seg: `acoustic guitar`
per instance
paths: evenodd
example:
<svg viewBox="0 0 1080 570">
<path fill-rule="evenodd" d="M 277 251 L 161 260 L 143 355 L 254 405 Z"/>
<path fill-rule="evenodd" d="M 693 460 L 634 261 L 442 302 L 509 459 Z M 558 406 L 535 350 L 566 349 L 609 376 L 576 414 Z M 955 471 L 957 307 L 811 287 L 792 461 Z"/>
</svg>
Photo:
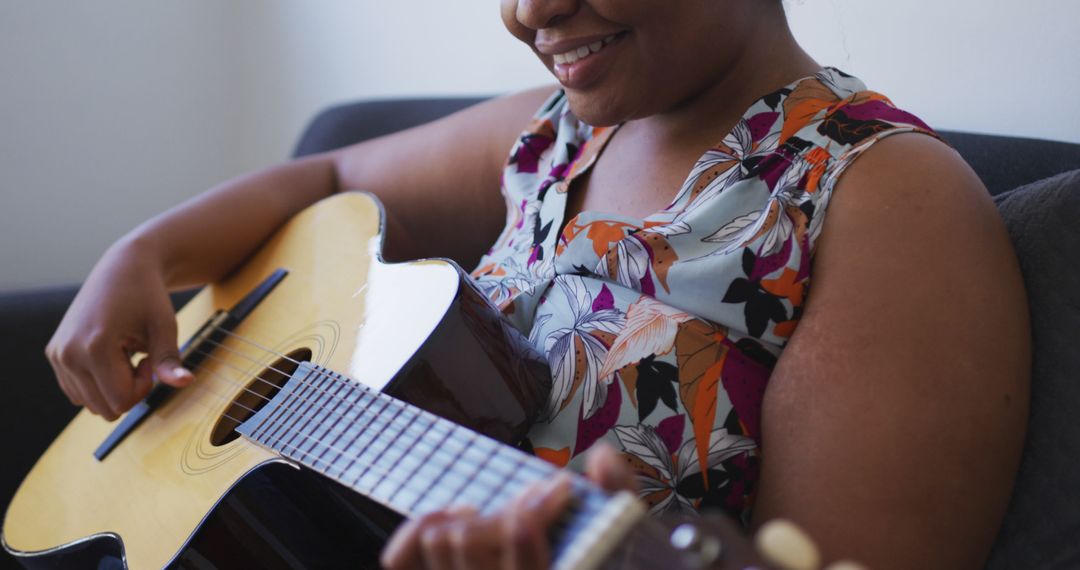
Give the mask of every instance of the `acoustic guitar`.
<svg viewBox="0 0 1080 570">
<path fill-rule="evenodd" d="M 158 384 L 144 402 L 113 423 L 82 410 L 34 466 L 10 504 L 3 523 L 3 546 L 27 567 L 206 568 L 374 567 L 383 542 L 401 519 L 464 503 L 488 512 L 498 509 L 534 482 L 552 477 L 557 468 L 510 445 L 521 440 L 546 394 L 550 376 L 542 358 L 476 289 L 456 265 L 439 259 L 391 265 L 381 262 L 382 218 L 379 203 L 369 195 L 348 192 L 309 207 L 284 226 L 249 261 L 223 281 L 205 287 L 178 315 L 182 357 L 197 379 L 179 391 Z M 556 568 L 740 568 L 763 565 L 730 524 L 719 518 L 655 520 L 629 494 L 607 495 L 582 478 L 576 478 L 573 505 L 550 535 Z"/>
</svg>

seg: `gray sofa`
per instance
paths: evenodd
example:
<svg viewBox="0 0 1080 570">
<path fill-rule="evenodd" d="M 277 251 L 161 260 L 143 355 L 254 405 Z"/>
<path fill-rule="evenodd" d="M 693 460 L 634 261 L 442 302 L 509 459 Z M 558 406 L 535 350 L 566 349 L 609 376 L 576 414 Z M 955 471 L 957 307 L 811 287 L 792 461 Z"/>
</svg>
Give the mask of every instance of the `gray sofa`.
<svg viewBox="0 0 1080 570">
<path fill-rule="evenodd" d="M 1067 173 L 1080 167 L 1080 144 L 943 131 L 943 135 L 969 161 L 995 197 L 1020 254 L 1032 308 L 1035 346 L 1034 379 L 1031 419 L 1024 458 L 1010 511 L 990 561 L 989 568 L 1080 568 L 1080 481 L 1080 350 L 1080 300 L 1080 268 L 1074 263 L 1080 252 L 1080 172 Z M 56 386 L 41 351 L 77 289 L 71 286 L 0 294 L 0 345 L 10 388 L 0 402 L 0 433 L 13 434 L 0 476 L 0 505 L 5 505 L 36 458 L 75 413 Z M 470 105 L 480 99 L 443 99 L 365 101 L 328 109 L 315 118 L 301 138 L 294 154 L 298 156 L 319 152 L 422 123 Z M 181 294 L 174 299 L 181 304 L 189 295 Z"/>
</svg>

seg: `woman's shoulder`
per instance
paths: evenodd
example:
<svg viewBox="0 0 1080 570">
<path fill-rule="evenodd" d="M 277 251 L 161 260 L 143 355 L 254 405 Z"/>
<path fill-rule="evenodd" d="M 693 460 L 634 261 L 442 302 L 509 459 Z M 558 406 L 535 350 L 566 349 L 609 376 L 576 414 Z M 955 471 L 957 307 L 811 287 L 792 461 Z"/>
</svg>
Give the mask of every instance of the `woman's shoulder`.
<svg viewBox="0 0 1080 570">
<path fill-rule="evenodd" d="M 888 96 L 870 89 L 859 79 L 833 68 L 826 68 L 815 75 L 800 81 L 776 94 L 770 103 L 775 114 L 773 134 L 776 139 L 775 155 L 791 159 L 763 165 L 764 169 L 782 169 L 787 178 L 800 178 L 801 197 L 814 206 L 810 245 L 816 251 L 816 238 L 823 228 L 826 210 L 830 210 L 834 191 L 860 194 L 843 200 L 857 202 L 861 208 L 880 206 L 897 196 L 883 191 L 885 185 L 906 187 L 902 194 L 911 197 L 921 189 L 933 189 L 927 200 L 959 199 L 968 203 L 986 202 L 982 185 L 963 160 L 929 125 L 915 114 L 895 104 Z M 908 204 L 927 203 L 911 199 Z"/>
<path fill-rule="evenodd" d="M 852 193 L 844 199 L 867 208 L 867 202 L 883 205 L 886 201 L 899 200 L 906 204 L 937 204 L 944 209 L 982 203 L 983 214 L 993 212 L 984 186 L 964 160 L 934 129 L 915 114 L 895 104 L 887 95 L 868 89 L 859 79 L 828 67 L 809 81 L 800 82 L 784 99 L 783 124 L 780 144 L 798 147 L 805 159 L 811 150 L 827 160 L 828 165 L 817 190 L 829 196 L 839 186 L 845 194 Z"/>
<path fill-rule="evenodd" d="M 815 147 L 823 149 L 835 158 L 844 158 L 879 140 L 892 135 L 913 132 L 937 136 L 933 129 L 916 115 L 896 105 L 888 96 L 870 89 L 859 79 L 834 68 L 825 68 L 813 76 L 803 79 L 773 95 L 774 107 L 780 117 L 779 144 L 804 148 Z"/>
</svg>

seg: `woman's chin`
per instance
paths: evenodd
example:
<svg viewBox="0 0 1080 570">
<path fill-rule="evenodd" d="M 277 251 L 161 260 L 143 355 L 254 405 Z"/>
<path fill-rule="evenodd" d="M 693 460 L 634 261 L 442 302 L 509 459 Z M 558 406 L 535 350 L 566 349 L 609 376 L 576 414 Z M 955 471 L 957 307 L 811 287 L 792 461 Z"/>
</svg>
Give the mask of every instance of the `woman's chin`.
<svg viewBox="0 0 1080 570">
<path fill-rule="evenodd" d="M 586 94 L 567 89 L 566 91 L 570 109 L 576 117 L 586 124 L 596 127 L 604 127 L 619 124 L 633 118 L 620 102 L 611 97 L 605 97 L 594 94 Z"/>
</svg>

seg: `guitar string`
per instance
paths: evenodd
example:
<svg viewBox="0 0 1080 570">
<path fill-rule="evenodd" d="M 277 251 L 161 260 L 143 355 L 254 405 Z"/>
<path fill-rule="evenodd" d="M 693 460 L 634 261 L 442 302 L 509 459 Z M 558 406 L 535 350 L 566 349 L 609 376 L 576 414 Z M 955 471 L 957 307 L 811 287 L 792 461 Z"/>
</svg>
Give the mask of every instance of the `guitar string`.
<svg viewBox="0 0 1080 570">
<path fill-rule="evenodd" d="M 554 471 L 553 467 L 539 459 L 519 451 L 523 457 L 528 462 L 516 461 L 514 463 L 523 469 L 517 471 L 505 472 L 501 472 L 493 466 L 489 466 L 492 471 L 499 472 L 505 477 L 511 479 L 523 470 L 532 471 L 534 475 L 544 476 L 544 470 L 538 470 L 536 466 L 541 465 Z M 253 340 L 223 328 L 219 327 L 212 327 L 226 334 L 252 346 L 266 353 L 300 366 L 301 362 L 286 355 L 266 347 Z M 329 378 L 332 380 L 337 380 L 334 376 L 327 372 L 316 369 L 314 370 L 316 378 L 309 382 L 301 380 L 298 384 L 308 384 L 317 391 L 322 392 L 328 395 L 332 398 L 336 398 L 336 393 L 332 394 L 318 386 L 314 386 L 314 382 L 324 378 Z M 335 448 L 330 448 L 339 453 L 339 457 L 335 458 L 335 462 L 343 457 L 355 463 L 359 462 L 370 470 L 371 467 L 377 467 L 373 464 L 362 460 L 364 451 L 358 456 L 353 456 Z M 239 355 L 256 364 L 261 364 L 261 362 L 239 351 L 211 339 L 207 339 L 210 343 L 223 348 L 228 351 Z M 373 396 L 373 401 L 381 397 L 389 397 L 384 394 L 382 394 L 361 383 L 352 380 L 350 385 L 357 387 Z M 408 434 L 408 430 L 412 427 L 407 419 L 401 421 L 406 422 L 406 427 L 397 433 L 392 440 L 383 451 L 385 452 L 391 444 L 403 435 L 408 435 L 413 436 L 416 434 Z M 321 406 L 315 412 L 316 416 L 307 416 L 305 411 L 298 420 L 306 417 L 310 420 L 318 417 L 318 412 L 333 413 L 333 409 L 327 412 L 326 408 Z M 397 422 L 392 421 L 379 426 L 380 432 L 390 427 L 394 427 Z M 405 410 L 409 405 L 403 402 L 390 398 L 389 401 L 393 402 Z M 300 447 L 284 443 L 284 444 L 301 452 L 306 456 L 311 456 L 306 452 Z M 463 488 L 469 484 L 475 482 L 476 478 L 475 473 L 474 476 L 466 477 L 465 485 Z M 455 424 L 449 423 L 448 435 L 454 434 L 453 430 L 460 427 Z M 288 428 L 274 443 L 281 442 L 284 438 L 289 436 Z M 272 365 L 267 368 L 284 376 L 291 376 L 275 368 Z M 301 435 L 305 441 L 313 438 L 299 433 L 293 433 L 290 441 L 297 435 Z M 256 375 L 256 379 L 276 387 L 277 385 Z M 219 361 L 223 360 L 205 351 L 200 351 L 205 355 Z M 434 457 L 443 448 L 439 447 L 433 450 L 429 457 Z M 246 374 L 248 372 L 226 362 L 226 364 L 240 372 Z M 415 444 L 423 442 L 423 439 L 416 437 L 413 443 L 410 447 L 415 447 Z M 399 485 L 400 489 L 393 491 L 397 493 L 406 488 L 407 482 Z M 418 428 L 423 436 L 423 429 L 430 429 L 435 423 L 431 423 L 425 428 Z M 325 460 L 320 457 L 315 459 L 332 466 L 332 463 Z M 404 453 L 395 461 L 395 465 L 403 459 L 405 454 Z M 315 410 L 315 405 L 309 406 L 308 411 Z M 369 422 L 370 426 L 377 425 L 374 420 Z M 465 451 L 468 447 L 463 445 L 459 450 Z M 520 492 L 522 485 L 518 485 L 518 489 L 513 492 Z M 354 484 L 359 484 L 359 480 L 365 474 L 362 474 Z M 316 441 L 316 444 L 321 444 L 326 446 L 325 442 Z M 386 475 L 388 474 L 384 469 L 380 475 Z M 344 415 L 338 414 L 338 416 L 344 419 Z M 374 441 L 366 443 L 370 446 Z M 342 397 L 337 400 L 345 401 Z M 382 479 L 376 486 L 381 485 Z M 535 465 L 529 465 L 530 462 L 535 463 Z M 557 528 L 563 525 L 554 525 Z M 310 401 L 303 399 L 304 403 Z M 492 500 L 497 496 L 491 496 Z M 530 481 L 523 481 L 524 484 Z M 420 496 L 425 493 L 419 493 Z M 335 405 L 334 410 L 338 406 Z M 419 412 L 416 416 L 420 416 Z M 414 421 L 415 417 L 411 419 Z M 363 396 L 359 399 L 362 400 Z"/>
<path fill-rule="evenodd" d="M 258 350 L 300 366 L 301 362 L 245 336 L 223 328 L 215 327 L 225 334 L 253 347 Z M 520 452 L 528 460 L 515 462 L 523 470 L 538 471 L 538 475 L 544 475 L 547 468 L 552 467 L 550 464 L 534 456 Z M 262 364 L 262 362 L 240 351 L 235 350 L 219 342 L 209 339 L 212 343 L 241 356 L 255 364 Z M 364 384 L 348 378 L 352 385 L 374 395 L 374 398 L 389 397 Z M 494 470 L 505 477 L 513 477 L 516 472 Z M 328 395 L 332 398 L 341 399 L 315 385 L 315 389 Z M 334 379 L 333 375 L 326 372 L 318 372 L 318 376 L 325 376 Z M 464 429 L 451 422 L 447 422 L 451 429 Z M 282 375 L 289 376 L 282 371 L 275 368 L 271 365 L 270 369 Z M 403 406 L 410 405 L 395 399 L 391 400 Z M 463 445 L 460 450 L 464 450 L 468 447 Z"/>
<path fill-rule="evenodd" d="M 268 445 L 274 445 L 279 443 L 282 445 L 300 452 L 303 456 L 310 457 L 316 470 L 319 470 L 318 465 L 319 462 L 326 464 L 326 471 L 321 471 L 325 476 L 332 477 L 330 473 L 336 461 L 329 461 L 319 456 L 314 456 L 314 449 L 306 452 L 303 448 L 303 440 L 308 440 L 313 438 L 302 433 L 294 433 L 293 436 L 300 435 L 303 439 L 301 442 L 295 445 L 289 442 L 282 441 L 288 436 L 288 430 L 273 443 Z M 413 504 L 414 506 L 422 503 L 425 498 L 429 498 L 426 491 L 428 487 L 417 488 L 417 485 L 423 484 L 416 477 L 412 477 L 403 481 L 399 484 L 399 488 L 394 490 L 385 500 L 389 503 L 389 498 L 395 496 L 403 490 L 409 489 L 417 494 L 418 499 Z M 356 461 L 374 473 L 381 476 L 387 476 L 392 475 L 392 471 L 368 460 L 364 459 L 362 454 L 357 456 L 353 456 L 344 452 L 339 449 L 326 446 L 330 449 L 339 452 L 342 456 Z M 529 484 L 533 483 L 542 479 L 538 477 L 532 480 L 520 480 L 515 483 L 511 474 L 511 479 L 504 489 L 492 496 L 487 500 L 496 499 L 501 495 L 515 495 L 525 490 Z M 556 531 L 564 531 L 568 526 L 569 520 L 562 518 L 555 524 L 551 528 Z M 670 562 L 669 558 L 661 558 L 658 556 L 647 555 L 643 558 L 651 564 L 655 564 L 661 562 Z M 199 385 L 197 387 L 209 393 L 223 402 L 230 400 L 205 386 Z M 228 385 L 236 386 L 227 378 L 223 372 L 206 370 L 209 373 L 224 381 Z M 629 553 L 640 560 L 643 556 L 639 548 Z M 226 413 L 221 414 L 239 425 L 242 422 Z M 237 402 L 231 402 L 254 414 L 256 412 Z M 349 469 L 345 469 L 336 478 L 344 482 L 344 475 Z M 382 480 L 366 492 L 373 494 L 375 490 L 382 482 Z M 362 476 L 350 484 L 354 486 L 359 487 Z M 417 410 L 414 414 L 414 417 L 419 417 L 423 415 L 421 411 Z M 454 504 L 453 499 L 444 506 L 439 508 L 444 508 Z M 234 366 L 231 367 L 241 373 L 247 372 Z M 411 516 L 415 516 L 414 512 L 402 513 Z M 465 498 L 469 494 L 465 493 L 458 496 Z M 248 441 L 246 445 L 256 445 L 252 442 Z M 510 504 L 509 497 L 504 504 Z M 402 507 L 403 510 L 411 511 L 411 509 Z M 434 422 L 427 427 L 434 427 Z M 326 444 L 320 441 L 316 441 L 317 445 L 321 443 Z M 483 497 L 477 500 L 484 501 Z M 205 355 L 213 357 L 210 353 Z M 418 440 L 417 443 L 422 442 L 422 440 Z M 652 565 L 643 567 L 654 567 Z M 421 434 L 425 433 L 421 429 Z M 323 376 L 329 376 L 327 373 Z M 352 403 L 353 405 L 360 401 Z M 433 445 L 433 449 L 437 449 Z"/>
<path fill-rule="evenodd" d="M 342 403 L 353 405 L 359 402 L 351 402 L 346 398 L 337 397 L 339 403 L 330 409 L 324 406 L 316 406 L 317 400 L 310 400 L 299 395 L 296 390 L 288 396 L 294 401 L 311 404 L 308 409 L 300 413 L 296 420 L 309 420 L 318 419 L 321 412 L 331 416 L 336 416 L 339 420 L 354 421 L 362 418 L 356 417 L 351 418 L 345 413 L 337 413 L 336 408 Z M 454 439 L 448 439 L 446 443 L 454 443 L 457 448 L 445 447 L 439 447 L 431 456 L 446 455 L 453 457 L 466 451 L 469 447 Z M 351 382 L 347 385 L 359 388 L 365 388 L 364 393 L 374 396 L 368 405 L 381 398 L 385 398 L 403 407 L 414 407 L 410 405 L 387 396 L 355 382 Z M 308 386 L 332 397 L 337 396 L 313 384 L 320 379 L 327 378 L 336 379 L 331 375 L 313 370 L 318 373 L 317 378 L 311 381 L 298 380 L 298 384 L 302 386 Z M 200 350 L 199 352 L 209 358 L 215 360 L 241 374 L 247 374 L 247 371 L 213 354 Z M 426 428 L 407 426 L 400 434 L 416 438 L 418 443 Z M 460 435 L 454 431 L 463 428 L 447 421 L 445 426 L 450 435 Z M 394 421 L 383 424 L 377 424 L 373 421 L 371 425 L 381 427 L 398 427 L 403 422 Z M 247 392 L 264 399 L 267 403 L 263 406 L 270 404 L 272 399 L 245 388 Z M 513 476 L 513 472 L 495 469 L 495 473 L 505 477 Z M 253 358 L 237 351 L 230 351 L 252 362 L 259 363 Z M 260 380 L 272 386 L 277 387 L 271 382 L 255 375 L 255 380 Z M 274 406 L 272 412 L 288 404 L 287 402 Z M 230 381 L 229 385 L 238 386 Z M 534 470 L 536 466 L 528 466 Z M 446 452 L 439 452 L 446 448 Z M 342 450 L 334 449 L 340 453 Z M 363 400 L 363 395 L 359 400 Z"/>
<path fill-rule="evenodd" d="M 312 455 L 315 450 L 303 451 L 304 440 L 314 440 L 313 436 L 298 432 L 287 431 L 274 441 L 265 443 L 258 440 L 243 439 L 246 445 L 259 447 L 281 445 L 297 451 L 313 459 L 313 463 L 321 462 L 332 468 L 340 458 L 349 460 L 375 474 L 384 477 L 393 475 L 391 468 L 384 467 L 365 457 L 363 451 L 358 455 L 351 454 L 341 449 L 330 446 L 319 440 L 315 440 L 316 447 L 320 444 L 330 450 L 338 452 L 341 456 L 331 461 Z M 428 493 L 429 488 L 414 476 L 404 480 L 398 480 L 400 489 L 395 489 L 394 494 L 399 493 L 403 490 L 409 490 L 417 494 L 420 499 L 417 503 L 432 497 Z M 202 384 L 198 384 L 191 387 L 207 393 L 222 402 L 229 402 L 253 413 L 257 412 L 222 395 Z M 335 477 L 330 475 L 331 468 L 321 472 L 317 465 L 313 468 L 329 477 L 334 478 L 352 486 L 359 487 L 362 476 L 351 482 L 346 480 L 344 475 L 352 466 L 344 470 Z M 203 370 L 208 374 L 218 378 L 228 385 L 233 385 L 222 372 Z M 519 480 L 517 491 L 523 490 L 525 485 L 542 479 L 538 476 L 532 480 Z M 236 423 L 237 427 L 244 422 L 222 411 L 221 415 Z M 212 412 L 217 409 L 200 402 L 199 406 Z M 290 443 L 298 435 L 304 439 L 296 444 Z M 380 428 L 389 427 L 390 423 L 383 423 Z M 485 499 L 481 497 L 473 498 L 479 502 Z M 469 493 L 463 493 L 462 497 L 468 498 Z M 291 435 L 289 443 L 283 440 Z M 375 487 L 366 492 L 373 494 Z M 454 504 L 452 499 L 446 506 Z M 431 449 L 439 449 L 432 445 Z M 468 479 L 465 484 L 472 483 Z M 417 439 L 417 444 L 423 441 Z M 418 412 L 417 417 L 422 416 Z M 376 423 L 371 422 L 372 427 Z"/>
<path fill-rule="evenodd" d="M 280 358 L 298 366 L 303 363 L 265 346 L 254 340 L 223 328 L 215 327 L 225 334 L 266 353 Z M 390 397 L 358 381 L 345 377 L 352 384 L 367 392 L 374 394 L 378 397 Z M 261 364 L 261 362 L 253 358 L 211 339 L 206 339 L 216 345 L 240 355 L 254 363 Z M 537 464 L 546 466 L 551 465 L 539 458 L 526 454 L 530 459 L 536 459 Z M 270 365 L 269 369 L 282 375 L 290 376 Z M 327 376 L 333 379 L 333 375 L 326 372 L 319 372 L 319 376 Z M 335 396 L 317 387 L 315 388 L 334 399 Z M 411 405 L 395 400 L 404 405 Z M 460 427 L 450 422 L 451 426 Z"/>
<path fill-rule="evenodd" d="M 533 475 L 542 477 L 549 474 L 554 471 L 554 467 L 540 459 L 517 450 L 513 450 L 519 452 L 526 461 L 517 460 L 512 463 L 521 468 L 517 471 L 505 471 L 500 473 L 505 477 L 511 479 L 521 471 L 533 471 Z M 262 351 L 299 365 L 300 362 L 286 355 L 268 348 L 251 339 L 230 331 L 222 329 L 223 332 Z M 359 382 L 349 379 L 352 385 L 360 389 L 373 395 L 373 399 L 371 403 L 376 399 L 382 397 L 386 397 L 386 395 L 382 394 Z M 240 351 L 235 350 L 229 347 L 215 341 L 211 341 L 215 344 L 246 359 L 255 364 L 261 364 L 262 362 Z M 463 429 L 455 424 L 447 421 L 448 431 L 452 434 L 454 429 Z M 327 372 L 316 371 L 318 377 L 327 377 L 335 379 L 333 375 Z M 334 394 L 329 394 L 329 392 L 317 386 L 313 386 L 314 389 L 334 397 Z M 399 405 L 404 407 L 410 405 L 395 399 L 390 399 Z M 390 422 L 380 427 L 381 430 L 394 425 L 398 422 Z M 277 369 L 270 366 L 269 368 L 281 374 L 286 375 L 283 371 Z M 473 477 L 468 477 L 466 483 L 470 483 L 476 479 L 474 475 Z M 232 366 L 236 370 L 245 374 L 248 372 Z M 435 455 L 441 448 L 441 447 L 431 454 L 431 457 L 435 457 Z M 468 447 L 463 445 L 459 450 L 464 450 Z M 499 472 L 500 471 L 492 466 L 493 471 Z M 396 438 L 407 431 L 403 430 Z M 561 524 L 556 524 L 555 528 L 561 527 Z M 436 416 L 436 419 L 444 421 L 443 419 Z M 543 467 L 546 469 L 539 469 L 538 465 Z M 416 437 L 417 442 L 423 441 Z M 411 426 L 407 425 L 405 429 L 409 429 Z M 301 379 L 300 384 L 306 383 Z M 375 426 L 375 421 L 370 423 Z M 458 454 L 452 454 L 455 458 Z M 341 397 L 337 399 L 343 400 Z M 340 453 L 340 450 L 335 450 Z"/>
<path fill-rule="evenodd" d="M 303 404 L 311 404 L 308 410 L 301 413 L 298 419 L 313 419 L 318 418 L 320 412 L 325 412 L 327 416 L 333 416 L 340 420 L 348 420 L 353 421 L 360 418 L 351 418 L 345 413 L 340 413 L 335 410 L 342 403 L 354 405 L 360 402 L 349 402 L 348 397 L 340 397 L 321 388 L 313 383 L 326 378 L 337 380 L 334 376 L 318 370 L 312 370 L 317 375 L 313 381 L 298 379 L 296 384 L 307 386 L 328 396 L 337 398 L 338 403 L 332 409 L 324 406 L 315 407 L 316 399 L 309 399 L 298 394 L 297 390 L 288 396 Z M 381 398 L 386 398 L 388 402 L 392 401 L 401 406 L 413 407 L 388 396 L 374 391 L 362 384 L 352 381 L 347 384 L 352 388 L 360 389 L 365 393 L 373 396 L 372 403 Z M 198 351 L 205 356 L 212 358 L 223 366 L 229 367 L 243 375 L 247 375 L 248 371 L 227 361 L 227 360 L 209 352 Z M 255 358 L 239 351 L 229 350 L 252 363 L 260 364 Z M 247 389 L 242 389 L 249 393 L 262 398 L 269 404 L 272 398 Z M 255 375 L 254 379 L 264 382 L 277 389 L 279 385 Z M 448 428 L 452 431 L 460 427 L 447 421 Z M 280 374 L 285 375 L 284 371 L 269 367 Z M 277 409 L 288 405 L 284 403 L 271 409 Z M 237 386 L 241 384 L 229 381 L 230 385 Z M 308 416 L 308 411 L 314 411 L 314 416 Z M 347 413 L 350 408 L 346 408 Z M 422 430 L 419 434 L 423 434 Z"/>
<path fill-rule="evenodd" d="M 530 455 L 521 451 L 521 457 L 509 460 L 503 456 L 503 460 L 513 465 L 509 470 L 502 470 L 498 469 L 497 464 L 488 464 L 488 473 L 500 477 L 509 484 L 519 476 L 526 476 L 530 478 L 523 480 L 523 483 L 550 475 L 554 467 L 533 456 L 528 456 Z M 300 363 L 295 359 L 278 352 L 267 349 L 255 341 L 236 334 L 229 334 L 233 337 L 252 345 L 263 352 L 265 352 L 275 355 L 299 365 Z M 436 458 L 442 454 L 444 463 L 446 462 L 446 456 L 456 459 L 469 446 L 461 445 L 457 450 L 449 450 L 442 452 L 443 448 L 439 447 L 432 450 L 430 454 L 430 458 Z M 242 357 L 255 364 L 262 364 L 256 358 L 241 351 L 235 350 L 223 344 L 214 342 L 226 350 Z M 517 492 L 522 491 L 523 485 L 502 485 L 505 489 L 500 488 L 500 493 L 492 493 L 488 500 L 497 499 L 503 490 L 508 493 Z M 385 396 L 374 391 L 364 384 L 358 382 L 352 381 L 352 385 L 374 395 L 373 402 L 375 398 Z M 450 422 L 445 422 L 448 427 L 447 431 L 447 435 L 458 435 L 459 426 Z M 415 442 L 423 442 L 416 434 L 407 434 L 412 426 L 406 425 L 406 429 L 394 437 L 400 437 L 404 434 L 414 438 Z M 477 473 L 467 477 L 462 476 L 466 485 L 472 484 L 477 478 Z M 388 429 L 408 420 L 402 420 L 402 422 L 393 422 L 382 425 L 380 429 Z M 333 394 L 330 394 L 318 386 L 313 386 L 314 390 L 322 392 L 333 397 L 337 397 Z M 284 371 L 274 368 L 271 365 L 269 368 L 285 376 Z M 234 366 L 230 366 L 243 374 L 247 374 L 247 370 L 242 370 Z M 327 372 L 319 372 L 319 376 L 327 376 L 333 379 L 334 377 L 327 374 Z M 301 418 L 309 417 L 306 412 L 301 412 Z M 447 464 L 443 471 L 451 470 L 451 465 Z M 365 445 L 369 446 L 375 444 L 375 439 Z M 315 416 L 310 418 L 318 418 L 318 411 L 315 411 Z M 313 383 L 300 380 L 300 383 Z M 306 398 L 299 398 L 303 401 L 308 402 Z M 334 408 L 328 412 L 334 414 Z M 404 452 L 399 459 L 404 459 Z M 451 443 L 455 439 L 448 439 Z M 342 451 L 334 449 L 340 454 Z M 361 453 L 367 452 L 365 448 Z M 519 467 L 515 472 L 514 467 Z M 405 403 L 399 403 L 402 407 Z M 309 407 L 309 411 L 313 409 L 313 407 Z M 383 450 L 389 449 L 389 445 Z M 369 422 L 374 425 L 376 422 Z M 305 439 L 310 438 L 305 435 Z M 545 469 L 540 469 L 541 465 Z"/>
<path fill-rule="evenodd" d="M 265 347 L 257 342 L 227 330 L 222 329 L 222 331 L 237 339 L 250 345 L 257 349 L 295 364 L 299 367 L 300 362 L 286 355 Z M 262 361 L 214 340 L 208 339 L 209 342 L 243 358 L 255 364 L 262 364 Z M 358 387 L 365 391 L 376 395 L 375 397 L 390 397 L 386 395 L 374 390 L 365 384 L 348 378 L 350 385 Z M 318 386 L 313 386 L 315 390 L 330 397 L 331 400 L 337 400 L 336 408 L 343 399 Z M 284 376 L 292 376 L 270 365 L 266 368 Z M 334 379 L 333 375 L 325 372 L 317 371 L 318 377 L 328 377 Z M 256 376 L 260 380 L 270 385 L 276 386 L 277 385 L 260 377 Z M 216 357 L 211 356 L 209 352 L 201 351 L 201 353 L 216 359 Z M 326 406 L 320 406 L 318 411 L 326 411 Z M 338 418 L 346 419 L 344 415 L 338 414 Z M 240 373 L 246 373 L 246 371 L 237 369 Z M 313 384 L 318 378 L 308 383 Z M 455 424 L 450 423 L 456 427 L 460 427 Z M 404 405 L 409 405 L 402 402 L 400 403 Z M 509 473 L 504 473 L 504 475 L 509 475 Z M 305 398 L 305 402 L 309 401 Z"/>
<path fill-rule="evenodd" d="M 334 408 L 317 407 L 313 401 L 298 395 L 296 391 L 289 395 L 292 401 L 310 404 L 307 410 L 301 411 L 298 417 L 289 417 L 290 421 L 295 419 L 294 424 L 301 420 L 314 420 L 321 422 L 320 413 L 335 416 L 343 420 L 354 421 L 362 418 L 351 418 L 344 414 L 337 413 L 336 409 L 342 401 L 353 407 L 366 396 L 372 395 L 368 405 L 380 399 L 395 403 L 401 409 L 414 408 L 412 406 L 374 391 L 367 387 L 352 381 L 349 386 L 361 389 L 363 394 L 356 403 L 344 398 L 338 398 L 339 402 Z M 442 422 L 448 438 L 439 447 L 431 446 L 430 459 L 439 459 L 446 462 L 465 453 L 470 447 L 448 436 L 460 436 L 461 427 L 432 415 L 436 422 Z M 433 423 L 427 426 L 407 425 L 398 432 L 396 438 L 405 437 L 413 438 L 414 442 L 410 447 L 423 452 L 428 450 L 416 444 L 426 443 L 422 438 L 427 430 L 436 425 Z M 543 476 L 547 474 L 546 470 L 540 469 L 537 465 L 549 466 L 532 457 L 534 464 L 524 463 L 516 460 L 510 462 L 521 468 L 517 471 L 524 471 L 537 476 Z M 314 370 L 318 377 L 310 382 L 299 378 L 298 385 L 307 386 L 331 396 L 336 396 L 313 383 L 324 378 L 336 379 L 330 374 Z M 376 417 L 367 427 L 384 430 L 393 427 L 400 427 L 402 423 L 408 423 L 408 418 L 400 421 L 379 422 Z M 199 352 L 241 374 L 247 375 L 248 371 L 243 369 L 228 361 L 208 352 Z M 494 475 L 512 479 L 518 472 L 501 469 L 492 464 L 488 471 Z M 228 349 L 232 352 L 254 363 L 259 364 L 256 359 L 239 351 Z M 348 454 L 341 449 L 330 448 L 349 460 L 354 460 L 359 457 Z M 275 406 L 271 413 L 278 408 L 287 407 L 288 402 Z M 270 402 L 264 395 L 249 392 Z M 256 378 L 274 386 L 272 382 L 256 377 Z M 288 412 L 296 415 L 298 410 L 294 409 Z M 280 439 L 289 436 L 287 430 Z M 316 441 L 317 444 L 328 445 L 323 441 Z M 499 446 L 496 442 L 491 442 L 490 446 Z M 304 436 L 305 439 L 312 439 L 312 436 Z M 235 386 L 230 380 L 228 384 Z M 372 441 L 366 445 L 376 443 Z M 360 453 L 366 453 L 366 449 Z"/>
<path fill-rule="evenodd" d="M 341 381 L 332 374 L 315 369 L 316 378 L 310 381 L 298 379 L 298 385 L 306 385 L 328 397 L 331 402 L 336 401 L 335 405 L 329 408 L 321 405 L 316 408 L 316 403 L 321 404 L 318 400 L 311 400 L 298 394 L 298 390 L 293 392 L 290 397 L 312 405 L 309 409 L 317 414 L 323 412 L 343 420 L 353 420 L 357 418 L 348 418 L 347 413 L 339 413 L 335 410 L 343 402 L 348 402 L 348 397 L 337 396 L 337 391 L 332 392 L 314 383 L 326 377 L 336 381 Z M 345 379 L 348 386 L 361 389 L 366 393 L 372 394 L 374 398 L 387 398 L 406 406 L 413 406 L 392 398 L 385 394 L 378 392 L 363 384 L 350 379 Z M 210 352 L 199 350 L 200 354 L 217 361 L 241 374 L 247 374 L 247 371 Z M 218 344 L 219 347 L 256 365 L 263 364 L 260 360 L 245 353 L 223 344 Z M 273 387 L 278 386 L 274 383 L 255 374 L 253 378 Z M 271 365 L 266 368 L 281 375 L 290 376 L 286 372 L 276 368 Z M 268 402 L 272 399 L 247 389 L 248 392 L 260 397 Z M 447 426 L 453 429 L 464 429 L 448 421 Z M 302 414 L 301 419 L 308 417 Z"/>
</svg>

